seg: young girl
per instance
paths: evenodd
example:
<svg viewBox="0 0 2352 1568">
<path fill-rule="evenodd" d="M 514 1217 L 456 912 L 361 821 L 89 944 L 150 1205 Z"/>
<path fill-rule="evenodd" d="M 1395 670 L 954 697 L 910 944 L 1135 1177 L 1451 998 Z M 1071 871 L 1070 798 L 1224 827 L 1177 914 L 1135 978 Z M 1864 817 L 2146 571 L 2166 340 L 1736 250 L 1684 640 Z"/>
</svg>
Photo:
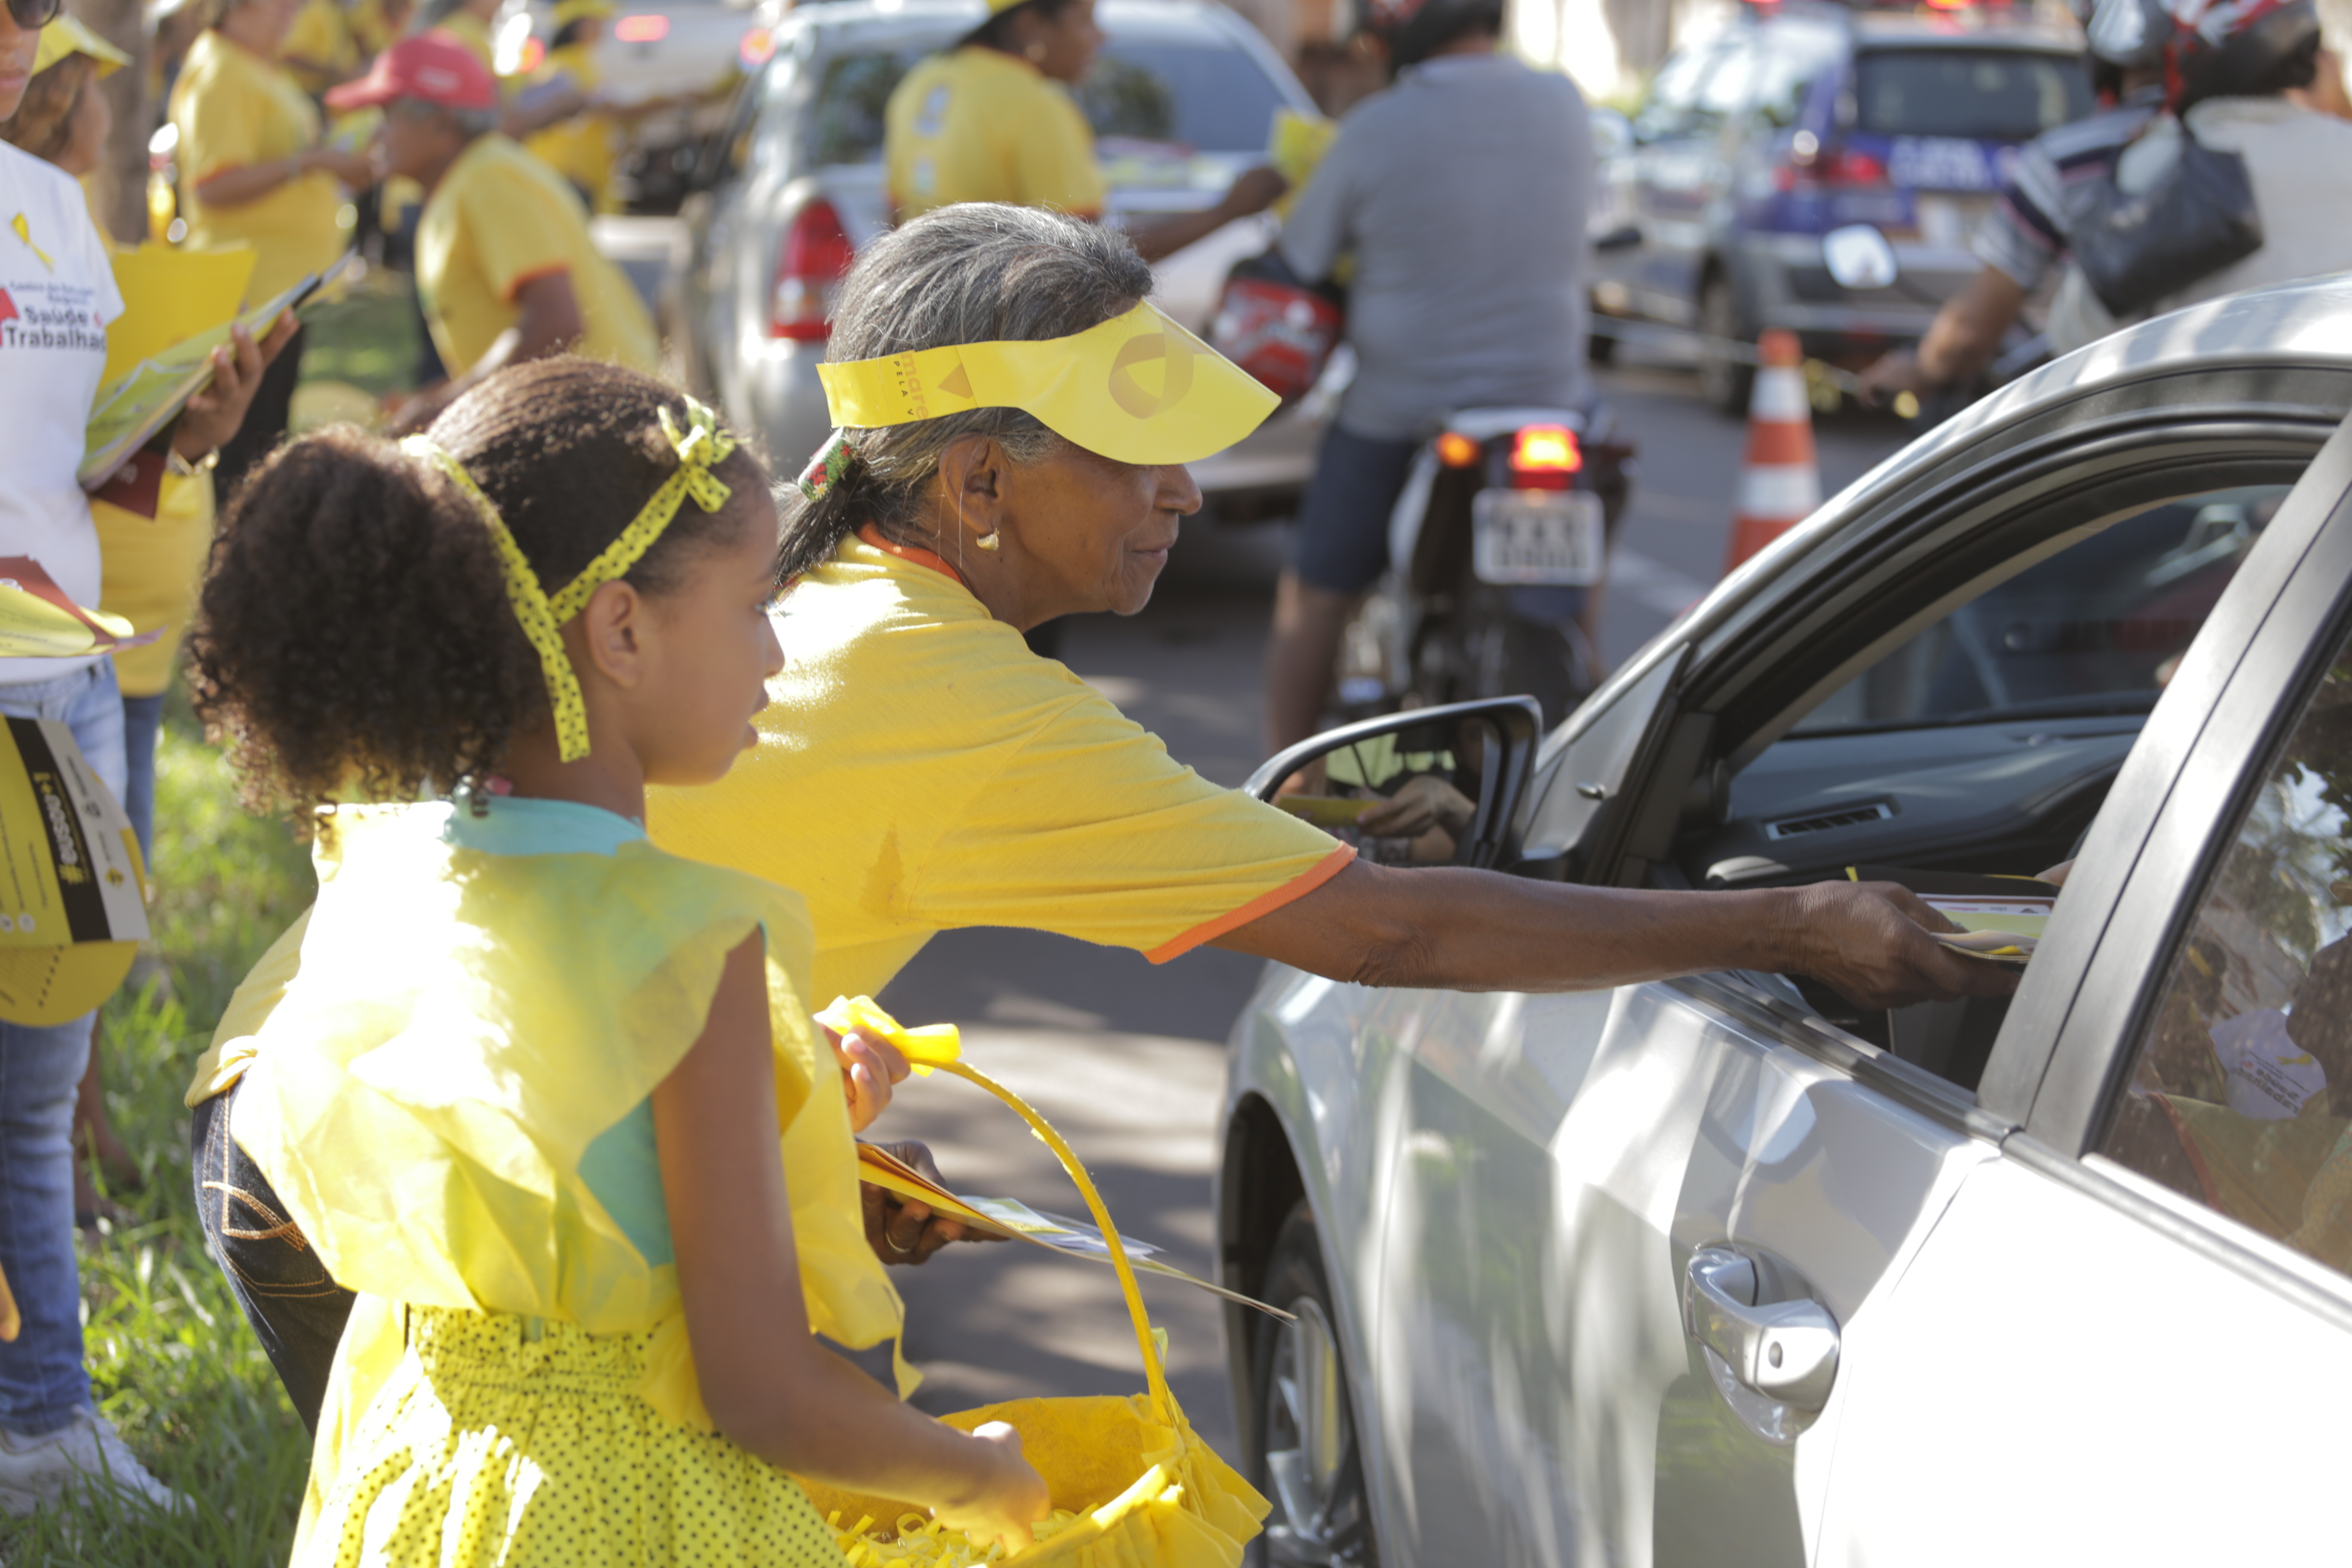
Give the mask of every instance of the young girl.
<svg viewBox="0 0 2352 1568">
<path fill-rule="evenodd" d="M 811 941 L 797 897 L 749 877 L 665 855 L 645 840 L 645 787 L 715 780 L 746 747 L 780 654 L 765 613 L 775 592 L 777 520 L 758 467 L 698 405 L 635 372 L 558 359 L 503 372 L 451 406 L 425 439 L 397 447 L 347 430 L 295 441 L 247 482 L 218 542 L 194 642 L 200 710 L 230 736 L 252 800 L 318 812 L 319 899 L 301 940 L 299 975 L 260 1026 L 231 1127 L 333 1278 L 362 1292 L 327 1401 L 349 1424 L 323 1421 L 297 1564 L 839 1563 L 831 1532 L 788 1472 L 931 1508 L 951 1527 L 1020 1545 L 1047 1493 L 1005 1426 L 964 1436 L 902 1405 L 811 1336 L 871 1345 L 897 1331 L 898 1302 L 862 1236 L 850 1118 L 801 999 Z"/>
</svg>

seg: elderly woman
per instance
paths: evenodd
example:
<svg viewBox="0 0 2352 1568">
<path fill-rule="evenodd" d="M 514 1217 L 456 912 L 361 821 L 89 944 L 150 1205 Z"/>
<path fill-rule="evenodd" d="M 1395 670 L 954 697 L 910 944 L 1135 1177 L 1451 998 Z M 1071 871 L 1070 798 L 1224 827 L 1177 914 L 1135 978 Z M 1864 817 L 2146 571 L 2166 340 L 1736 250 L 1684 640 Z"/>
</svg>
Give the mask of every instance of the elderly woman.
<svg viewBox="0 0 2352 1568">
<path fill-rule="evenodd" d="M 797 580 L 777 625 L 786 663 L 758 721 L 761 742 L 719 785 L 653 794 L 649 829 L 667 848 L 763 876 L 805 895 L 816 934 L 814 999 L 878 992 L 937 931 L 965 926 L 1024 926 L 1140 951 L 1156 963 L 1212 943 L 1364 984 L 1566 991 L 1729 967 L 1806 973 L 1872 1005 L 2009 990 L 2009 974 L 1954 956 L 1927 934 L 1938 919 L 1901 890 L 1848 884 L 1704 895 L 1564 886 L 1466 869 L 1376 868 L 1295 816 L 1203 780 L 1060 665 L 1030 654 L 1020 634 L 1055 615 L 1140 611 L 1199 493 L 1183 466 L 1246 434 L 1272 403 L 1246 376 L 1147 305 L 1151 271 L 1118 233 L 1036 209 L 972 205 L 942 208 L 874 243 L 845 281 L 825 374 L 839 430 L 785 509 L 784 572 Z M 201 1137 L 251 1054 L 250 1035 L 299 964 L 299 924 L 241 987 L 191 1093 Z M 279 1239 L 284 1294 L 247 1303 L 267 1342 L 331 1357 L 343 1308 L 295 1240 Z M 898 1215 L 881 1239 L 909 1257 L 938 1239 L 918 1211 Z M 239 1157 L 226 1142 L 196 1162 L 215 1179 Z M 272 1209 L 259 1173 L 246 1171 L 244 1190 Z"/>
</svg>

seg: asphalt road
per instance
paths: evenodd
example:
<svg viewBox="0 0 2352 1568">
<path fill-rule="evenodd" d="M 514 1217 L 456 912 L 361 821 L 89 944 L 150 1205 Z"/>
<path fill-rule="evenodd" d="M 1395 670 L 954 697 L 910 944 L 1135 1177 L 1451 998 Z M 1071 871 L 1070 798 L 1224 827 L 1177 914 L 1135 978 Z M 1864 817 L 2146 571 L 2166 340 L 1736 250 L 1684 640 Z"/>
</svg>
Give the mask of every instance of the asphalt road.
<svg viewBox="0 0 2352 1568">
<path fill-rule="evenodd" d="M 1121 1226 L 1167 1248 L 1170 1261 L 1204 1276 L 1212 1270 L 1210 1193 L 1226 1036 L 1261 972 L 1257 963 L 1210 949 L 1156 969 L 1138 956 L 1033 932 L 989 930 L 950 933 L 933 942 L 882 998 L 902 1020 L 964 1025 L 970 1058 L 1033 1100 L 1087 1161 Z M 1087 617 L 1068 627 L 1064 659 L 1211 780 L 1239 784 L 1258 762 L 1262 643 L 1287 531 L 1279 525 L 1186 534 L 1150 608 L 1133 618 Z M 1137 1354 L 1110 1272 L 1008 1244 L 952 1248 L 922 1269 L 898 1271 L 909 1308 L 908 1352 L 928 1374 L 917 1403 L 939 1412 L 1031 1394 L 1131 1393 L 1142 1386 Z M 1600 377 L 1643 455 L 1633 505 L 1621 531 L 1602 642 L 1612 662 L 1637 649 L 1719 576 L 1745 427 L 1701 405 L 1687 370 L 1631 357 Z M 960 1191 L 1015 1196 L 1039 1208 L 1078 1213 L 1078 1201 L 1045 1151 L 1007 1114 L 967 1085 L 940 1078 L 907 1085 L 876 1136 L 925 1138 Z M 1154 1321 L 1170 1331 L 1171 1384 L 1198 1430 L 1230 1453 L 1234 1434 L 1216 1301 L 1171 1281 L 1145 1286 Z M 1904 428 L 1888 418 L 1842 415 L 1816 428 L 1827 495 L 1902 444 Z"/>
</svg>

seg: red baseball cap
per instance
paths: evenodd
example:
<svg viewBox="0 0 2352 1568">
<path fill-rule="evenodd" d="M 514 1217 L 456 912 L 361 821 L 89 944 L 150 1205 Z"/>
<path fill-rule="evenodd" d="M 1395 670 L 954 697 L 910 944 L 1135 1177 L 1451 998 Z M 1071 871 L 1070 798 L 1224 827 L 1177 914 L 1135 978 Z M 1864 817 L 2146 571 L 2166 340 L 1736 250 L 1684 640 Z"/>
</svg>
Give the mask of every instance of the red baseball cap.
<svg viewBox="0 0 2352 1568">
<path fill-rule="evenodd" d="M 455 110 L 489 110 L 499 105 L 498 86 L 490 72 L 465 45 L 436 32 L 403 38 L 378 55 L 365 77 L 331 89 L 325 96 L 330 108 L 339 112 L 383 105 L 397 99 L 409 98 Z"/>
</svg>

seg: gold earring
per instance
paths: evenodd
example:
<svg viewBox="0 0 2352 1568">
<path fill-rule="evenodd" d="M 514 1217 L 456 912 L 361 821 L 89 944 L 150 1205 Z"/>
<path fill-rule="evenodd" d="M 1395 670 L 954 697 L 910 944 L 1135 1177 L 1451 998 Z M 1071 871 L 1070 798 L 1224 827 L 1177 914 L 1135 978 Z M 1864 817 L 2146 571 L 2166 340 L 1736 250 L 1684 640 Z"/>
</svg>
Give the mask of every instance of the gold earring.
<svg viewBox="0 0 2352 1568">
<path fill-rule="evenodd" d="M 1000 551 L 1002 546 L 1001 532 L 992 528 L 991 531 L 978 538 L 975 542 L 977 548 L 992 552 Z"/>
</svg>

